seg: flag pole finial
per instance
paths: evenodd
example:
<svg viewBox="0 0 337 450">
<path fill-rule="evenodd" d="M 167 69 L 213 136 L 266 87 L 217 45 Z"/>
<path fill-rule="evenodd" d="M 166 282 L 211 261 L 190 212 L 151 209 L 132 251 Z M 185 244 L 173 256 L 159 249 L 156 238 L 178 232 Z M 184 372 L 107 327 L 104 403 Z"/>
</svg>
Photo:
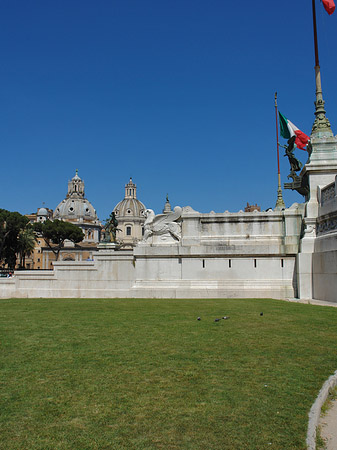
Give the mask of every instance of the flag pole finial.
<svg viewBox="0 0 337 450">
<path fill-rule="evenodd" d="M 315 76 L 316 90 L 315 113 L 315 120 L 312 129 L 312 135 L 321 132 L 328 132 L 332 134 L 330 123 L 326 116 L 326 112 L 324 108 L 325 103 L 323 99 L 320 68 L 319 62 L 318 47 L 317 30 L 316 17 L 315 0 L 312 0 L 313 20 L 314 41 L 315 53 Z"/>
</svg>

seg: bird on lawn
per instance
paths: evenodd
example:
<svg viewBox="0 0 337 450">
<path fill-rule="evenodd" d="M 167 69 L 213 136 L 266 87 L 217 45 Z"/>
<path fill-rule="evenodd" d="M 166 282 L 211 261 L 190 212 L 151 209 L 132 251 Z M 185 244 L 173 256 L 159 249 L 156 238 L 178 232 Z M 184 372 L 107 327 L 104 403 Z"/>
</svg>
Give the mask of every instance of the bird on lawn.
<svg viewBox="0 0 337 450">
<path fill-rule="evenodd" d="M 261 311 L 260 316 L 263 316 L 263 312 L 262 313 Z"/>
<path fill-rule="evenodd" d="M 218 322 L 222 319 L 217 318 L 213 321 Z"/>
<path fill-rule="evenodd" d="M 201 319 L 201 317 L 198 317 L 197 320 L 200 321 Z"/>
<path fill-rule="evenodd" d="M 230 316 L 226 316 L 222 317 L 222 319 L 226 320 L 230 318 Z"/>
</svg>

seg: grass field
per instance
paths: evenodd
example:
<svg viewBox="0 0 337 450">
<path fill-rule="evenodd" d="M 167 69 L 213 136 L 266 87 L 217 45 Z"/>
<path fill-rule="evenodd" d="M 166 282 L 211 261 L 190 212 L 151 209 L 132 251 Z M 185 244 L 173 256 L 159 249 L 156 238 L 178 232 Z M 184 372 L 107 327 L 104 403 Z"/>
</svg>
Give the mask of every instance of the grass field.
<svg viewBox="0 0 337 450">
<path fill-rule="evenodd" d="M 269 300 L 84 300 L 74 299 L 42 300 L 13 299 L 0 301 L 0 450 L 174 450 L 178 449 L 233 450 L 304 450 L 309 410 L 322 384 L 337 368 L 337 309 Z M 213 321 L 225 315 L 231 316 L 229 320 Z"/>
</svg>

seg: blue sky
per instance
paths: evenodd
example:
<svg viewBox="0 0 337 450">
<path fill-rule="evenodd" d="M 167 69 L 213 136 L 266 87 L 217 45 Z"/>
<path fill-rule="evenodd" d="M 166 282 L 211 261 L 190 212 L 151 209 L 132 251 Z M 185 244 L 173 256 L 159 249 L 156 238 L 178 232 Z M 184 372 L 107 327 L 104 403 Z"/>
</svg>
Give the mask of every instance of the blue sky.
<svg viewBox="0 0 337 450">
<path fill-rule="evenodd" d="M 2 0 L 0 7 L 1 64 L 0 69 L 0 120 L 1 176 L 0 207 L 25 213 L 33 212 L 44 203 L 53 210 L 66 195 L 68 182 L 77 169 L 86 186 L 86 195 L 103 221 L 124 195 L 124 187 L 131 175 L 138 188 L 138 198 L 157 213 L 161 212 L 167 192 L 172 205 L 190 206 L 201 212 L 240 211 L 248 202 L 261 205 L 262 209 L 276 206 L 277 170 L 274 94 L 278 90 L 279 110 L 309 135 L 314 118 L 315 84 L 311 0 L 287 0 L 280 2 L 242 0 L 230 2 L 222 0 L 89 0 L 30 1 Z M 337 37 L 337 12 L 329 17 L 317 0 L 317 14 L 323 90 L 327 113 L 335 133 L 337 129 L 336 53 Z M 281 175 L 283 184 L 289 172 L 289 165 L 281 150 Z M 284 191 L 286 206 L 303 198 L 295 192 Z M 305 163 L 305 154 L 298 150 L 298 154 Z"/>
</svg>

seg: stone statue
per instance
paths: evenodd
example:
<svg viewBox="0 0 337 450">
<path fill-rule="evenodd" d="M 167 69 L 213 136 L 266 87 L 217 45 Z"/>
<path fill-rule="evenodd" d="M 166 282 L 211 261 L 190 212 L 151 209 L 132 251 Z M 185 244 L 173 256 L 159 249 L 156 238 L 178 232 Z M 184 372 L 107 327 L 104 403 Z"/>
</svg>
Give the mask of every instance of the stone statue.
<svg viewBox="0 0 337 450">
<path fill-rule="evenodd" d="M 145 211 L 146 220 L 144 224 L 144 235 L 143 242 L 149 242 L 151 237 L 155 239 L 156 243 L 164 242 L 171 243 L 180 241 L 181 237 L 181 224 L 177 222 L 180 218 L 182 213 L 182 207 L 176 206 L 172 212 L 165 214 L 160 214 L 156 216 L 153 210 L 149 209 Z M 154 242 L 152 238 L 152 243 Z"/>
<path fill-rule="evenodd" d="M 115 214 L 114 210 L 110 215 L 110 217 L 106 220 L 105 225 L 105 235 L 104 242 L 111 242 L 115 243 L 116 241 L 116 237 L 117 231 L 121 231 L 118 227 L 118 222 L 115 215 Z"/>
<path fill-rule="evenodd" d="M 308 159 L 307 163 L 311 162 L 310 161 L 310 159 L 312 152 L 313 148 L 312 150 L 312 144 L 310 140 L 309 140 L 307 145 Z"/>
<path fill-rule="evenodd" d="M 296 172 L 300 171 L 302 167 L 302 163 L 294 156 L 295 142 L 296 137 L 294 134 L 288 141 L 288 146 L 284 146 L 285 150 L 285 155 L 283 155 L 288 157 L 291 168 L 291 171 L 288 177 L 288 178 L 292 178 L 296 176 Z"/>
</svg>

